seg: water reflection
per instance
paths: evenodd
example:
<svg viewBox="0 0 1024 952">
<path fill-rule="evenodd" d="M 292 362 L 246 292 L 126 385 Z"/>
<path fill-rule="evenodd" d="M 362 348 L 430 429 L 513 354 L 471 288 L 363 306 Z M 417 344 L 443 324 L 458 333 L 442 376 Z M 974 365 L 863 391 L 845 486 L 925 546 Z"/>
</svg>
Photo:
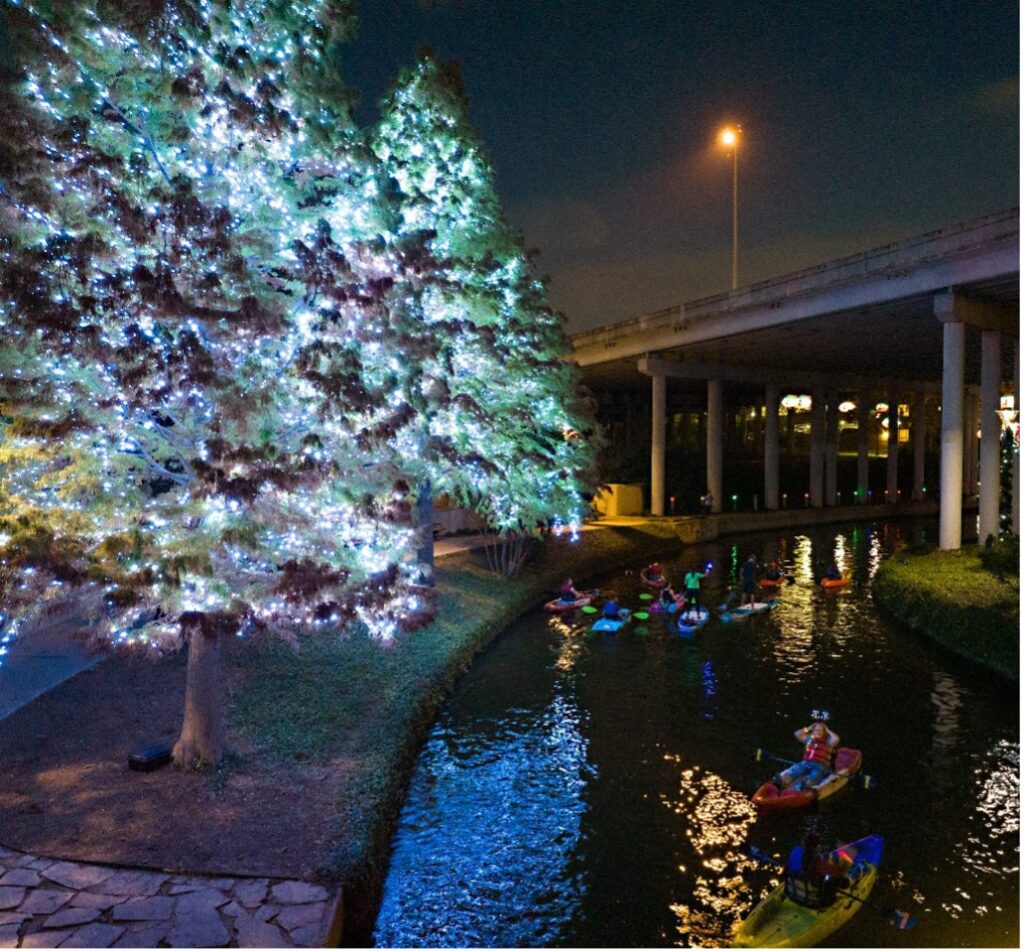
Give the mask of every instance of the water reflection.
<svg viewBox="0 0 1024 952">
<path fill-rule="evenodd" d="M 582 717 L 572 700 L 557 694 L 546 709 L 492 724 L 486 735 L 465 735 L 452 726 L 452 717 L 442 717 L 420 758 L 395 841 L 387 890 L 377 923 L 374 942 L 381 946 L 459 947 L 472 946 L 533 946 L 551 943 L 577 915 L 584 890 L 584 872 L 568 868 L 579 840 L 583 790 L 590 776 L 581 728 Z"/>
<path fill-rule="evenodd" d="M 757 817 L 747 794 L 733 789 L 724 778 L 697 766 L 680 770 L 678 790 L 674 797 L 662 796 L 662 802 L 683 824 L 692 866 L 680 865 L 683 881 L 678 891 L 684 898 L 671 903 L 670 908 L 676 919 L 674 944 L 683 947 L 725 945 L 732 932 L 738 909 L 750 907 L 750 888 L 742 873 L 756 867 L 747 857 L 745 848 L 749 829 Z M 666 755 L 665 760 L 679 765 L 682 759 L 678 756 Z"/>
</svg>

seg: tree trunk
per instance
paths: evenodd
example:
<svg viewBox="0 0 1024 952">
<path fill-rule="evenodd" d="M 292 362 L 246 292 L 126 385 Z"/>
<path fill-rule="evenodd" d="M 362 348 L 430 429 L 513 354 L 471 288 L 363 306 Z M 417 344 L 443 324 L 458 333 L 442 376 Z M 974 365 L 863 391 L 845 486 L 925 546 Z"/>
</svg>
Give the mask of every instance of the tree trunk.
<svg viewBox="0 0 1024 952">
<path fill-rule="evenodd" d="M 423 479 L 418 487 L 417 496 L 417 524 L 419 528 L 420 536 L 417 557 L 421 567 L 420 584 L 430 586 L 435 585 L 434 568 L 434 516 L 432 487 L 430 479 Z"/>
<path fill-rule="evenodd" d="M 181 734 L 172 751 L 172 759 L 180 768 L 190 770 L 199 764 L 217 767 L 223 756 L 224 719 L 224 687 L 221 674 L 220 659 L 221 646 L 220 627 L 205 615 L 198 613 L 186 613 L 181 619 L 182 631 L 189 641 L 184 719 Z"/>
</svg>

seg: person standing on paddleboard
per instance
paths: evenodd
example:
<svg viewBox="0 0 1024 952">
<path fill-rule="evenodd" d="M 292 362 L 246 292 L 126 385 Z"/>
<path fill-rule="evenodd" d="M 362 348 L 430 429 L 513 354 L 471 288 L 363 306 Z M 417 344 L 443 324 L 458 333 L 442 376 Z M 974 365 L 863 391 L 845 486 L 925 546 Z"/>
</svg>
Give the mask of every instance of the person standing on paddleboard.
<svg viewBox="0 0 1024 952">
<path fill-rule="evenodd" d="M 741 601 L 741 606 L 747 602 L 753 607 L 755 600 L 755 592 L 758 566 L 755 554 L 750 554 L 748 558 L 741 567 L 742 596 Z"/>
</svg>

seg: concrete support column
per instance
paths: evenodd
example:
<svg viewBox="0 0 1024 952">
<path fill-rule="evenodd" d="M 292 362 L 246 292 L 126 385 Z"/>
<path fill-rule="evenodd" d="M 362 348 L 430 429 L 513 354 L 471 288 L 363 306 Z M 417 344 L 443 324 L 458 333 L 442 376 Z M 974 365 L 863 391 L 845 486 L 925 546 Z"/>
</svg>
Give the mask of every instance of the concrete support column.
<svg viewBox="0 0 1024 952">
<path fill-rule="evenodd" d="M 1019 451 L 1014 453 L 1012 475 L 1012 512 L 1011 529 L 1014 534 L 1020 535 L 1020 458 Z M 1018 423 L 1020 422 L 1021 402 L 1020 371 L 1020 351 L 1019 342 L 1014 352 L 1014 407 L 1018 412 Z"/>
<path fill-rule="evenodd" d="M 978 472 L 977 407 L 978 397 L 977 392 L 971 387 L 966 387 L 964 397 L 963 422 L 963 483 L 962 492 L 965 497 L 972 499 L 977 494 Z"/>
<path fill-rule="evenodd" d="M 706 461 L 707 467 L 707 489 L 712 495 L 712 513 L 720 513 L 722 509 L 722 475 L 723 425 L 724 421 L 722 387 L 722 380 L 708 380 Z"/>
<path fill-rule="evenodd" d="M 815 387 L 812 391 L 812 402 L 811 415 L 809 493 L 810 505 L 815 508 L 822 508 L 823 492 L 825 424 L 825 393 L 823 387 Z"/>
<path fill-rule="evenodd" d="M 898 488 L 899 417 L 898 395 L 890 393 L 888 397 L 888 419 L 889 423 L 887 449 L 886 488 L 886 501 L 890 504 L 895 504 L 899 501 Z"/>
<path fill-rule="evenodd" d="M 925 496 L 926 416 L 925 394 L 921 393 L 915 393 L 911 414 L 911 430 L 914 453 L 914 467 L 913 500 L 923 500 Z"/>
<path fill-rule="evenodd" d="M 857 463 L 857 484 L 856 501 L 860 504 L 868 503 L 869 466 L 868 447 L 869 403 L 870 395 L 862 390 L 857 399 L 857 446 L 858 450 Z"/>
<path fill-rule="evenodd" d="M 964 405 L 963 394 L 965 335 L 965 324 L 948 320 L 943 327 L 943 365 L 940 462 L 940 510 L 939 547 L 943 550 L 960 549 L 962 530 L 963 430 Z M 935 305 L 938 311 L 938 297 Z"/>
<path fill-rule="evenodd" d="M 979 474 L 979 541 L 983 544 L 989 535 L 999 538 L 999 523 L 1000 483 L 999 477 L 1000 459 L 1000 435 L 1001 425 L 998 415 L 1000 394 L 1002 341 L 1000 332 L 995 330 L 983 330 L 981 336 L 981 368 L 980 423 L 981 436 Z"/>
<path fill-rule="evenodd" d="M 765 395 L 764 456 L 764 505 L 767 510 L 776 510 L 779 506 L 779 411 L 780 389 L 778 385 L 768 384 L 766 388 Z"/>
<path fill-rule="evenodd" d="M 838 412 L 838 404 L 839 400 L 837 391 L 829 390 L 827 394 L 825 450 L 825 474 L 824 505 L 831 507 L 836 505 L 837 496 L 838 441 L 839 437 L 838 430 L 839 419 Z"/>
<path fill-rule="evenodd" d="M 653 374 L 651 378 L 652 388 L 652 424 L 651 447 L 651 494 L 650 509 L 652 516 L 664 516 L 664 487 L 666 432 L 666 378 L 664 374 Z"/>
</svg>

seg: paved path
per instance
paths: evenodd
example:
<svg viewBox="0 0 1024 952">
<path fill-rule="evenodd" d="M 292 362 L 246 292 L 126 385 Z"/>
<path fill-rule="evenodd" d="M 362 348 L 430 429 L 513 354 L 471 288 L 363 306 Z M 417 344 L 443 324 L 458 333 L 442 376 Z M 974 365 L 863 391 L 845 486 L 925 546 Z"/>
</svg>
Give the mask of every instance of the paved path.
<svg viewBox="0 0 1024 952">
<path fill-rule="evenodd" d="M 0 646 L 0 721 L 40 695 L 66 680 L 98 663 L 104 656 L 100 653 L 90 652 L 58 626 L 30 632 L 8 644 Z"/>
<path fill-rule="evenodd" d="M 167 873 L 58 861 L 0 848 L 0 948 L 155 948 L 161 943 L 174 948 L 221 947 L 252 947 L 275 948 L 324 946 L 337 937 L 330 934 L 338 894 L 315 884 L 292 880 L 173 875 Z"/>
</svg>

